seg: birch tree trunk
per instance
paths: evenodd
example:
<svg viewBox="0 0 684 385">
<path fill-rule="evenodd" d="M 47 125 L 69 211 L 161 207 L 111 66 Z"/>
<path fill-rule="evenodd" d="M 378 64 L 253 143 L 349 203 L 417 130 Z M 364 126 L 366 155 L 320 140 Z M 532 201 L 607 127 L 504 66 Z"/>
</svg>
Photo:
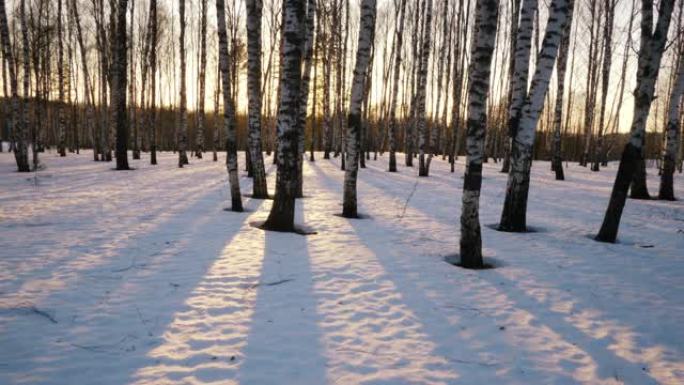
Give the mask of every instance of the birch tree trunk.
<svg viewBox="0 0 684 385">
<path fill-rule="evenodd" d="M 198 159 L 202 159 L 205 148 L 204 138 L 205 134 L 205 108 L 206 86 L 206 75 L 207 53 L 206 41 L 207 29 L 207 0 L 201 0 L 200 32 L 199 75 L 198 84 L 199 82 L 198 102 L 197 121 L 196 144 L 195 155 Z"/>
<path fill-rule="evenodd" d="M 402 60 L 402 54 L 403 36 L 405 21 L 405 10 L 407 0 L 400 0 L 399 17 L 399 23 L 395 32 L 395 57 L 392 88 L 390 109 L 389 141 L 389 172 L 397 172 L 396 161 L 396 154 L 397 146 L 396 142 L 397 128 L 397 103 L 399 96 L 399 84 Z"/>
<path fill-rule="evenodd" d="M 353 75 L 348 122 L 347 154 L 348 162 L 345 172 L 343 198 L 343 217 L 358 218 L 357 203 L 357 178 L 359 158 L 361 122 L 361 108 L 364 97 L 365 80 L 374 38 L 376 15 L 376 0 L 363 0 L 361 4 L 361 16 L 355 67 Z"/>
<path fill-rule="evenodd" d="M 517 132 L 522 108 L 528 95 L 528 81 L 530 56 L 534 23 L 534 16 L 537 11 L 538 4 L 538 0 L 523 0 L 522 6 L 520 12 L 520 23 L 516 34 L 515 51 L 513 69 L 513 76 L 511 80 L 511 91 L 510 102 L 508 108 L 508 117 L 509 135 L 513 141 Z"/>
<path fill-rule="evenodd" d="M 86 104 L 86 123 L 88 132 L 90 132 L 93 149 L 94 160 L 97 161 L 100 147 L 95 128 L 94 121 L 94 110 L 95 98 L 93 88 L 91 85 L 88 65 L 87 60 L 87 52 L 85 47 L 78 9 L 78 5 L 76 0 L 71 0 L 71 10 L 76 31 L 76 37 L 80 52 L 84 80 Z"/>
<path fill-rule="evenodd" d="M 646 124 L 655 89 L 655 86 L 666 41 L 673 7 L 674 0 L 662 0 L 659 7 L 656 28 L 653 32 L 653 0 L 642 0 L 641 19 L 641 37 L 638 61 L 636 88 L 634 92 L 634 98 L 635 102 L 629 142 L 625 145 L 609 202 L 601 228 L 595 240 L 614 243 L 617 237 L 621 217 L 630 183 L 640 160 L 643 161 L 642 154 Z"/>
<path fill-rule="evenodd" d="M 261 81 L 261 44 L 263 0 L 248 0 L 246 4 L 247 12 L 248 86 L 249 143 L 249 149 L 253 182 L 253 188 L 252 197 L 258 199 L 266 199 L 268 195 L 264 163 L 261 144 L 261 114 L 262 104 Z"/>
<path fill-rule="evenodd" d="M 232 96 L 231 78 L 228 51 L 225 9 L 224 0 L 216 0 L 217 26 L 219 50 L 219 61 L 224 108 L 223 114 L 224 118 L 224 125 L 226 136 L 226 163 L 229 180 L 231 196 L 231 211 L 243 212 L 239 182 L 238 170 L 237 147 L 235 120 L 235 111 L 234 100 Z"/>
<path fill-rule="evenodd" d="M 676 79 L 670 95 L 668 108 L 666 144 L 663 153 L 663 170 L 661 176 L 660 186 L 658 199 L 667 200 L 675 200 L 673 185 L 673 176 L 675 168 L 675 164 L 679 150 L 680 143 L 681 129 L 680 125 L 681 117 L 680 107 L 683 103 L 684 85 L 684 50 L 681 50 L 678 62 L 678 71 Z"/>
<path fill-rule="evenodd" d="M 558 55 L 557 64 L 557 91 L 555 103 L 555 107 L 553 125 L 553 151 L 552 166 L 556 180 L 564 180 L 564 173 L 561 152 L 561 134 L 563 106 L 563 98 L 565 87 L 565 79 L 570 39 L 574 9 L 574 0 L 568 0 L 568 20 L 562 33 Z M 567 115 L 571 111 L 566 111 Z"/>
<path fill-rule="evenodd" d="M 499 5 L 497 0 L 477 0 L 475 15 L 475 28 L 471 48 L 471 61 L 469 70 L 468 93 L 468 110 L 466 152 L 466 165 L 463 188 L 461 217 L 460 258 L 460 266 L 467 268 L 483 268 L 481 230 L 479 218 L 479 205 L 482 180 L 482 167 L 484 147 L 484 141 L 486 133 L 486 105 L 489 88 L 492 54 L 494 49 Z"/>
<path fill-rule="evenodd" d="M 432 0 L 427 0 L 424 12 L 423 45 L 421 52 L 418 74 L 418 86 L 416 98 L 416 116 L 418 129 L 419 171 L 418 176 L 429 176 L 429 171 L 425 156 L 426 151 L 430 153 L 428 138 L 429 134 L 427 126 L 426 105 L 427 79 L 430 50 L 432 15 Z"/>
<path fill-rule="evenodd" d="M 65 104 L 65 88 L 64 65 L 64 40 L 62 16 L 63 10 L 63 0 L 57 0 L 57 23 L 58 45 L 58 62 L 57 64 L 58 78 L 58 143 L 57 147 L 60 157 L 66 157 L 66 127 Z"/>
<path fill-rule="evenodd" d="M 158 21 L 157 16 L 157 0 L 150 0 L 150 9 L 149 13 L 150 23 L 150 51 L 149 55 L 150 79 L 150 92 L 151 92 L 149 113 L 150 154 L 150 162 L 153 166 L 157 164 L 156 153 L 157 145 L 156 130 L 156 84 L 157 62 Z"/>
<path fill-rule="evenodd" d="M 509 174 L 504 205 L 499 229 L 503 231 L 520 232 L 526 231 L 526 212 L 529 188 L 530 175 L 536 128 L 547 91 L 558 51 L 562 33 L 568 21 L 569 8 L 567 0 L 553 0 L 550 6 L 550 14 L 530 89 L 517 119 L 512 124 L 514 134 L 512 142 L 511 161 L 511 170 Z"/>
<path fill-rule="evenodd" d="M 116 170 L 129 170 L 127 155 L 129 121 L 127 116 L 126 95 L 127 73 L 127 43 L 126 16 L 127 0 L 117 0 L 117 8 L 115 34 L 113 65 L 113 103 L 116 132 Z"/>
<path fill-rule="evenodd" d="M 188 142 L 187 133 L 187 107 L 186 84 L 186 60 L 185 37 L 186 20 L 185 17 L 185 0 L 178 0 L 179 4 L 180 32 L 179 42 L 180 64 L 180 87 L 179 120 L 177 142 L 179 158 L 178 165 L 180 168 L 189 163 L 186 151 Z"/>
<path fill-rule="evenodd" d="M 300 198 L 303 197 L 303 158 L 305 146 L 306 116 L 307 118 L 309 91 L 310 75 L 312 66 L 315 16 L 315 0 L 308 0 L 306 10 L 305 38 L 303 56 L 303 68 L 302 81 L 300 91 L 300 103 L 298 121 L 297 127 L 299 131 L 298 138 L 297 167 L 297 180 L 296 197 Z"/>
<path fill-rule="evenodd" d="M 273 205 L 263 228 L 269 230 L 290 232 L 295 231 L 294 220 L 296 185 L 298 135 L 297 126 L 299 115 L 299 110 L 301 82 L 302 57 L 304 45 L 305 0 L 283 0 L 283 10 L 282 60 L 283 66 L 280 81 L 280 98 L 277 122 L 278 145 L 277 152 L 278 161 L 277 166 L 276 191 Z"/>
<path fill-rule="evenodd" d="M 14 148 L 15 161 L 19 172 L 30 172 L 27 143 L 28 141 L 28 130 L 20 115 L 20 101 L 18 91 L 18 75 L 16 69 L 17 61 L 15 60 L 9 36 L 9 29 L 6 11 L 5 0 L 0 0 L 0 35 L 2 47 L 2 55 L 7 64 L 9 75 L 10 88 L 12 97 L 11 101 L 12 105 L 11 113 Z M 25 24 L 25 12 L 22 7 L 21 17 L 22 19 L 22 25 Z"/>
<path fill-rule="evenodd" d="M 604 132 L 608 130 L 604 127 L 606 114 L 607 95 L 608 91 L 610 75 L 610 71 L 612 60 L 612 38 L 614 15 L 614 9 L 616 5 L 616 0 L 605 0 L 604 5 L 606 16 L 606 20 L 604 24 L 604 32 L 602 73 L 601 100 L 598 130 L 597 144 L 594 153 L 594 157 L 591 170 L 596 172 L 600 170 L 600 165 L 601 159 L 604 155 Z"/>
</svg>

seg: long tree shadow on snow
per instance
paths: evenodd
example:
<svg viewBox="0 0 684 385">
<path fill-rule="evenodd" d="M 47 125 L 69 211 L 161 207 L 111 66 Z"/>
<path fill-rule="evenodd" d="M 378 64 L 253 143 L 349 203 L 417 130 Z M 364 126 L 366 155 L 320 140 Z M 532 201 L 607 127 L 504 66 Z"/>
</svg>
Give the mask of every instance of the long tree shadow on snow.
<svg viewBox="0 0 684 385">
<path fill-rule="evenodd" d="M 259 281 L 255 286 L 257 291 L 254 311 L 245 346 L 242 350 L 242 362 L 238 371 L 237 378 L 241 385 L 274 385 L 278 384 L 319 385 L 325 383 L 326 363 L 321 344 L 320 316 L 316 311 L 316 303 L 313 293 L 313 280 L 306 237 L 296 234 L 265 231 L 264 254 Z M 303 207 L 306 200 L 299 199 L 296 203 L 296 220 L 299 224 L 303 219 Z"/>
<path fill-rule="evenodd" d="M 50 292 L 34 306 L 50 313 L 58 322 L 51 325 L 37 313 L 20 310 L 1 315 L 7 322 L 2 334 L 0 361 L 6 364 L 8 369 L 3 374 L 10 382 L 23 380 L 36 381 L 58 378 L 70 383 L 84 383 L 96 378 L 114 378 L 114 383 L 131 383 L 136 369 L 155 363 L 147 354 L 163 342 L 163 334 L 194 288 L 223 249 L 238 233 L 247 218 L 246 214 L 225 213 L 222 209 L 223 203 L 214 199 L 217 190 L 225 187 L 220 185 L 201 196 L 177 215 L 160 223 L 151 231 L 134 237 L 126 247 L 117 247 L 111 258 L 77 270 L 77 280 L 64 287 Z M 155 251 L 150 254 L 142 254 L 138 245 L 154 245 Z M 83 281 L 94 290 L 84 296 L 83 288 L 79 281 Z M 37 328 L 45 330 L 40 335 L 30 332 Z"/>
</svg>

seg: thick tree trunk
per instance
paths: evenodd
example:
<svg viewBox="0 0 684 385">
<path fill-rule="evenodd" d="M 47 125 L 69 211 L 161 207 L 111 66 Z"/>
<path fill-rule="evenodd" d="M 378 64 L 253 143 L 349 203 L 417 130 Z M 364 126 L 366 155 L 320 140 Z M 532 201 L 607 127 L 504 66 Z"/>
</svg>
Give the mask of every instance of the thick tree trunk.
<svg viewBox="0 0 684 385">
<path fill-rule="evenodd" d="M 361 13 L 360 28 L 357 48 L 356 61 L 353 76 L 348 123 L 348 130 L 347 149 L 348 163 L 345 171 L 343 201 L 343 217 L 358 218 L 357 201 L 357 178 L 359 158 L 361 122 L 361 108 L 364 97 L 365 80 L 370 60 L 371 50 L 374 40 L 376 13 L 376 0 L 363 0 L 361 4 Z"/>
<path fill-rule="evenodd" d="M 475 13 L 475 30 L 471 50 L 471 63 L 469 68 L 467 137 L 466 142 L 466 168 L 464 178 L 461 216 L 460 265 L 467 268 L 483 268 L 481 230 L 479 216 L 479 205 L 482 180 L 482 167 L 484 143 L 486 132 L 486 104 L 489 91 L 490 70 L 497 28 L 498 6 L 498 0 L 478 0 Z"/>
<path fill-rule="evenodd" d="M 265 169 L 261 145 L 261 113 L 262 105 L 261 82 L 261 23 L 263 8 L 263 0 L 247 0 L 247 6 L 248 72 L 248 104 L 249 126 L 249 153 L 250 157 L 253 182 L 253 186 L 252 197 L 258 199 L 264 199 L 268 197 Z"/>
<path fill-rule="evenodd" d="M 294 218 L 296 185 L 298 134 L 297 128 L 299 113 L 301 82 L 302 59 L 304 44 L 303 24 L 306 16 L 305 7 L 305 0 L 283 0 L 282 75 L 280 81 L 280 96 L 277 125 L 278 143 L 277 155 L 278 159 L 277 166 L 276 191 L 273 205 L 263 228 L 267 230 L 282 231 L 295 231 Z"/>
<path fill-rule="evenodd" d="M 640 161 L 643 161 L 642 152 L 644 141 L 646 123 L 654 93 L 656 82 L 668 32 L 674 0 L 661 0 L 659 8 L 656 29 L 652 33 L 653 23 L 653 0 L 642 0 L 641 19 L 641 36 L 637 74 L 637 85 L 635 91 L 635 104 L 631 130 L 630 139 L 624 149 L 606 213 L 596 240 L 604 242 L 615 242 L 618 231 L 622 213 L 627 195 L 627 191 Z"/>
<path fill-rule="evenodd" d="M 127 0 L 117 0 L 116 31 L 113 62 L 114 67 L 113 69 L 113 104 L 115 120 L 116 134 L 116 170 L 129 170 L 127 155 L 129 121 L 127 116 L 126 95 L 127 73 L 127 39 L 126 20 Z"/>
<path fill-rule="evenodd" d="M 569 17 L 569 0 L 553 0 L 550 7 L 550 15 L 529 93 L 519 115 L 519 119 L 511 125 L 514 133 L 511 156 L 511 169 L 508 180 L 504 205 L 499 229 L 503 231 L 520 232 L 526 231 L 526 214 L 532 158 L 537 122 L 543 106 L 561 39 L 561 33 L 568 22 Z"/>
<path fill-rule="evenodd" d="M 238 212 L 243 211 L 239 182 L 238 169 L 236 132 L 235 121 L 235 112 L 234 99 L 232 98 L 231 75 L 229 62 L 225 10 L 225 5 L 224 0 L 216 0 L 217 23 L 219 50 L 219 62 L 223 95 L 224 110 L 223 113 L 226 138 L 226 165 L 229 178 L 231 197 L 231 210 Z"/>
</svg>

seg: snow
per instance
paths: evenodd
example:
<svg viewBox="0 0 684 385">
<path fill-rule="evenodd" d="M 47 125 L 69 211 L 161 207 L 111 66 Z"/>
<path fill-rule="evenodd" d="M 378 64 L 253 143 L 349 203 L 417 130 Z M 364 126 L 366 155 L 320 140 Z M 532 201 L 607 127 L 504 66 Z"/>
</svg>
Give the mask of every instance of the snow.
<svg viewBox="0 0 684 385">
<path fill-rule="evenodd" d="M 249 223 L 265 219 L 272 202 L 244 198 L 246 213 L 223 211 L 229 203 L 223 153 L 215 164 L 210 155 L 178 170 L 175 154 L 161 153 L 158 166 L 150 166 L 146 154 L 131 163 L 134 171 L 112 171 L 113 163 L 92 162 L 92 154 L 86 152 L 61 158 L 52 153 L 41 154 L 47 168 L 35 174 L 16 174 L 12 154 L 0 153 L 0 384 L 367 384 L 683 384 L 684 376 L 684 202 L 627 201 L 617 245 L 590 240 L 600 225 L 616 170 L 616 163 L 598 173 L 570 164 L 566 170 L 567 181 L 554 181 L 548 162 L 534 162 L 527 222 L 539 231 L 525 234 L 501 233 L 483 225 L 484 252 L 497 268 L 483 271 L 464 270 L 445 263 L 444 258 L 457 252 L 463 166 L 461 159 L 452 175 L 447 163 L 436 157 L 429 178 L 416 178 L 416 170 L 399 166 L 400 173 L 386 173 L 387 154 L 360 170 L 359 209 L 368 219 L 350 220 L 333 215 L 341 211 L 342 174 L 337 159 L 304 163 L 306 197 L 297 202 L 297 221 L 319 232 L 309 236 L 260 231 Z M 498 172 L 500 164 L 485 164 L 481 221 L 486 226 L 498 222 L 507 176 Z M 655 170 L 649 168 L 649 185 L 653 193 L 659 184 Z M 684 180 L 676 174 L 675 192 L 684 196 Z M 269 187 L 273 190 L 275 171 L 268 156 Z M 251 193 L 251 181 L 242 176 L 242 191 Z"/>
</svg>

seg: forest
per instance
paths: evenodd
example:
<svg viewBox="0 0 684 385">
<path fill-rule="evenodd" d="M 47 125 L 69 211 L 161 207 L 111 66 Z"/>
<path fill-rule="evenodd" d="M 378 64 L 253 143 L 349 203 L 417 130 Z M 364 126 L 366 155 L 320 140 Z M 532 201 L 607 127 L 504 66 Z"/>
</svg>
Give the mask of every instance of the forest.
<svg viewBox="0 0 684 385">
<path fill-rule="evenodd" d="M 684 318 L 684 206 L 676 197 L 682 194 L 684 102 L 684 0 L 151 0 L 0 0 L 1 93 L 0 119 L 0 383 L 88 384 L 101 375 L 103 384 L 471 384 L 488 383 L 679 384 L 684 382 L 684 335 L 676 320 Z"/>
</svg>

